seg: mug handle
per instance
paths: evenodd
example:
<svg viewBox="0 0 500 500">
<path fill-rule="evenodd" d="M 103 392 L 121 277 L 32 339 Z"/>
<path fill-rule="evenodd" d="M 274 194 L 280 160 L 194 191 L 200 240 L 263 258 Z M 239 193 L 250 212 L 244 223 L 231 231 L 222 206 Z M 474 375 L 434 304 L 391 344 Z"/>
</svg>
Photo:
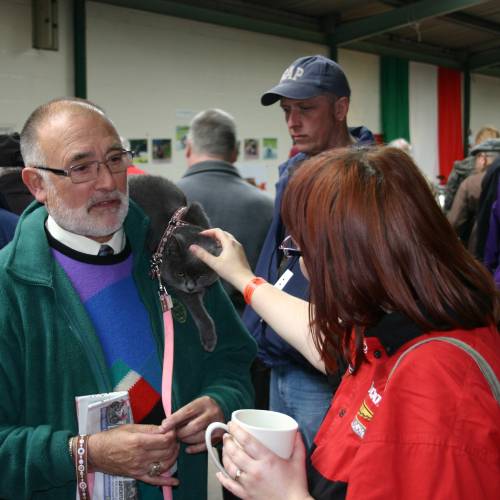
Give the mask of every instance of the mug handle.
<svg viewBox="0 0 500 500">
<path fill-rule="evenodd" d="M 230 478 L 229 474 L 226 471 L 223 466 L 220 462 L 218 455 L 214 450 L 211 437 L 214 430 L 218 429 L 222 429 L 226 432 L 228 432 L 228 426 L 221 422 L 213 422 L 209 424 L 205 432 L 205 442 L 208 454 L 215 465 L 226 477 Z"/>
</svg>

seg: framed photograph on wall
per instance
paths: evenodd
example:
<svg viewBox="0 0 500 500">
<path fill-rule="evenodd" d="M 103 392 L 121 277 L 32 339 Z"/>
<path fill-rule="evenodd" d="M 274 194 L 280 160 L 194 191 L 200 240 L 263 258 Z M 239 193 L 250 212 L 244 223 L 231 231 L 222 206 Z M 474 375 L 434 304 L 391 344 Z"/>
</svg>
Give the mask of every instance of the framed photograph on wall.
<svg viewBox="0 0 500 500">
<path fill-rule="evenodd" d="M 172 158 L 172 143 L 171 139 L 163 138 L 152 139 L 152 156 L 153 162 L 170 162 Z"/>
<path fill-rule="evenodd" d="M 252 138 L 248 138 L 244 140 L 244 159 L 248 160 L 249 159 L 258 159 L 259 157 L 259 143 L 258 139 Z"/>
<path fill-rule="evenodd" d="M 146 138 L 141 138 L 139 139 L 129 139 L 130 145 L 130 149 L 134 154 L 134 163 L 149 163 L 148 146 L 148 142 Z"/>
<path fill-rule="evenodd" d="M 277 146 L 277 138 L 264 138 L 262 139 L 263 149 L 263 159 L 277 159 L 278 155 Z"/>
<path fill-rule="evenodd" d="M 186 147 L 186 143 L 187 137 L 189 130 L 189 126 L 177 126 L 176 129 L 176 150 L 180 151 L 185 149 Z"/>
</svg>

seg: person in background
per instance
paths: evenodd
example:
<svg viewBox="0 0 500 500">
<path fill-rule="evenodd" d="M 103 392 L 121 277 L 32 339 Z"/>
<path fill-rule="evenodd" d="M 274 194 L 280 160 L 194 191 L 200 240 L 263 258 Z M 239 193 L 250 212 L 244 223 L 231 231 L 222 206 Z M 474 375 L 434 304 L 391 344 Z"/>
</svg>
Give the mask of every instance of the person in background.
<svg viewBox="0 0 500 500">
<path fill-rule="evenodd" d="M 500 291 L 500 201 L 500 188 L 497 192 L 497 198 L 493 204 L 491 209 L 491 213 L 484 253 L 484 263 L 488 270 L 492 273 L 496 286 Z"/>
<path fill-rule="evenodd" d="M 477 243 L 477 235 L 476 218 L 481 191 L 482 182 L 489 167 L 500 154 L 500 139 L 489 139 L 472 148 L 470 154 L 475 160 L 475 171 L 462 182 L 459 187 L 451 208 L 447 215 L 449 221 L 466 247 L 473 253 Z"/>
<path fill-rule="evenodd" d="M 264 240 L 272 218 L 273 210 L 273 202 L 272 198 L 243 179 L 234 164 L 238 156 L 238 146 L 235 121 L 231 115 L 221 109 L 210 109 L 198 113 L 191 122 L 186 141 L 185 156 L 189 167 L 176 185 L 184 192 L 189 202 L 199 202 L 203 207 L 213 227 L 220 227 L 235 234 L 244 247 L 251 266 L 255 267 Z M 267 408 L 269 376 L 268 369 L 255 359 L 251 369 L 252 381 L 259 399 L 255 401 L 256 408 Z M 240 293 L 227 282 L 222 283 L 237 311 L 241 316 L 245 305 Z M 225 500 L 236 498 L 224 489 L 223 494 Z"/>
<path fill-rule="evenodd" d="M 411 145 L 406 139 L 402 138 L 398 138 L 391 141 L 386 145 L 389 147 L 394 147 L 402 150 L 407 154 L 412 157 L 412 149 L 413 149 Z"/>
<path fill-rule="evenodd" d="M 288 230 L 282 220 L 280 210 L 284 191 L 293 171 L 298 170 L 303 161 L 324 151 L 340 147 L 355 146 L 373 142 L 373 135 L 364 127 L 348 128 L 347 121 L 350 99 L 350 87 L 342 68 L 335 62 L 323 56 L 316 55 L 298 58 L 284 72 L 279 83 L 261 96 L 261 103 L 266 106 L 279 102 L 294 146 L 298 153 L 280 166 L 274 208 L 274 215 L 255 270 L 257 274 L 294 296 L 304 299 L 309 298 L 309 286 L 301 271 L 298 258 L 286 259 L 279 247 Z M 259 344 L 259 359 L 271 368 L 270 385 L 270 409 L 286 413 L 297 420 L 308 447 L 312 445 L 312 440 L 330 404 L 333 389 L 339 380 L 333 376 L 329 379 L 315 368 L 295 349 L 280 337 L 253 308 L 247 307 L 243 316 L 244 323 Z"/>
<path fill-rule="evenodd" d="M 20 149 L 20 140 L 18 132 L 13 134 L 0 135 L 0 193 L 4 195 L 3 208 L 18 215 L 34 200 L 33 196 L 22 180 L 22 171 L 24 164 Z"/>
<path fill-rule="evenodd" d="M 241 245 L 229 234 L 217 229 L 204 232 L 220 241 L 222 253 L 216 258 L 193 244 L 191 251 L 246 295 L 255 310 L 318 369 L 329 374 L 336 372 L 339 354 L 345 357 L 349 365 L 316 438 L 306 467 L 306 450 L 298 432 L 290 460 L 281 459 L 233 421 L 229 425 L 230 434 L 224 437 L 224 466 L 230 477 L 216 473 L 221 483 L 241 498 L 275 500 L 286 499 L 430 499 L 467 498 L 496 499 L 500 488 L 500 421 L 500 336 L 496 327 L 500 312 L 500 297 L 489 274 L 461 244 L 434 199 L 423 176 L 408 155 L 393 148 L 330 151 L 312 158 L 292 177 L 283 197 L 282 217 L 290 233 L 280 246 L 286 254 L 298 256 L 305 276 L 310 280 L 310 303 L 286 293 L 254 275 L 245 260 Z"/>
<path fill-rule="evenodd" d="M 4 247 L 12 238 L 14 234 L 18 219 L 17 215 L 9 211 L 3 195 L 0 192 L 0 249 Z"/>
<path fill-rule="evenodd" d="M 131 152 L 124 150 L 116 128 L 100 107 L 88 101 L 74 98 L 61 98 L 38 107 L 27 120 L 21 134 L 21 150 L 26 165 L 21 176 L 36 199 L 21 215 L 13 241 L 0 251 L 0 394 L 0 439 L 0 498 L 67 499 L 75 496 L 76 477 L 91 471 L 136 478 L 140 500 L 164 498 L 158 486 L 173 487 L 173 499 L 206 499 L 207 469 L 203 431 L 210 422 L 229 418 L 233 410 L 251 405 L 253 394 L 249 370 L 256 348 L 218 282 L 205 293 L 206 307 L 218 326 L 218 345 L 210 354 L 202 349 L 196 327 L 182 303 L 173 310 L 162 311 L 157 284 L 149 275 L 150 257 L 145 244 L 149 222 L 142 211 L 128 198 L 127 169 L 131 162 Z M 75 397 L 115 391 L 128 390 L 135 423 L 85 436 L 77 436 Z M 173 357 L 172 383 L 162 384 L 162 361 L 165 332 L 173 335 L 173 351 L 166 354 Z M 159 429 L 165 413 L 162 394 L 172 401 L 171 429 Z M 178 465 L 176 478 L 165 475 L 175 461 Z"/>
<path fill-rule="evenodd" d="M 273 201 L 270 196 L 243 180 L 234 164 L 238 157 L 236 127 L 234 118 L 223 110 L 210 109 L 198 113 L 191 122 L 187 138 L 185 156 L 189 167 L 181 179 L 177 182 L 177 186 L 184 192 L 189 202 L 196 201 L 202 205 L 213 227 L 219 227 L 234 234 L 244 247 L 250 264 L 254 269 L 273 216 Z M 237 311 L 241 314 L 245 306 L 240 294 L 229 284 L 224 285 Z"/>
<path fill-rule="evenodd" d="M 476 245 L 474 250 L 474 254 L 480 261 L 484 262 L 486 241 L 488 236 L 489 226 L 492 213 L 492 206 L 497 199 L 498 195 L 498 186 L 500 182 L 500 156 L 497 156 L 489 166 L 481 184 L 481 192 L 478 204 L 476 220 Z"/>
<path fill-rule="evenodd" d="M 455 196 L 460 185 L 475 169 L 475 157 L 470 153 L 465 159 L 454 162 L 453 168 L 448 177 L 446 185 L 446 193 L 445 197 L 444 210 L 448 211 L 451 209 Z M 500 131 L 496 128 L 492 126 L 483 126 L 476 134 L 474 142 L 474 147 L 482 143 L 488 139 L 500 138 Z"/>
</svg>

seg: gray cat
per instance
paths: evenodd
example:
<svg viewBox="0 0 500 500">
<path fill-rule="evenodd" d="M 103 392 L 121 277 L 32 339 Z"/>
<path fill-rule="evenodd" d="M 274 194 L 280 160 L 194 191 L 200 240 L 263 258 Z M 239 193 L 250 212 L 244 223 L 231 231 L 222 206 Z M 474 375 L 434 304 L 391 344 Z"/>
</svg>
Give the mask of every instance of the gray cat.
<svg viewBox="0 0 500 500">
<path fill-rule="evenodd" d="M 199 234 L 202 230 L 210 227 L 209 221 L 201 206 L 197 203 L 188 204 L 185 195 L 174 183 L 160 176 L 142 175 L 134 175 L 129 178 L 129 195 L 141 207 L 151 220 L 151 227 L 147 244 L 152 253 L 155 252 L 169 222 L 178 208 L 188 206 L 187 211 L 182 215 L 182 220 L 189 224 L 177 226 L 169 238 L 164 248 L 160 271 L 162 283 L 176 289 L 176 295 L 188 309 L 199 331 L 201 343 L 204 349 L 210 352 L 214 350 L 217 340 L 215 326 L 203 303 L 203 297 L 206 287 L 214 283 L 219 278 L 215 273 L 188 250 L 191 244 L 197 244 L 216 256 L 222 251 L 215 240 Z"/>
</svg>

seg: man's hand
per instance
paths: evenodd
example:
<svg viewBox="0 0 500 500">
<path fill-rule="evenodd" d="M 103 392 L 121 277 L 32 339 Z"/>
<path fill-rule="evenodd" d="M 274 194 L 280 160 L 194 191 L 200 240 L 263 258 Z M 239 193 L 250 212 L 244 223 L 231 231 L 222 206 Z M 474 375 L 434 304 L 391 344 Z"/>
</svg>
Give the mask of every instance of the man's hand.
<svg viewBox="0 0 500 500">
<path fill-rule="evenodd" d="M 203 396 L 194 400 L 180 409 L 164 420 L 160 428 L 162 432 L 168 432 L 175 429 L 177 438 L 181 441 L 189 445 L 186 449 L 186 453 L 198 453 L 206 450 L 205 439 L 205 430 L 209 424 L 216 421 L 223 422 L 224 416 L 222 411 L 216 402 L 207 396 Z"/>
<path fill-rule="evenodd" d="M 138 479 L 150 484 L 161 486 L 173 486 L 178 484 L 178 479 L 164 476 L 152 477 L 148 474 L 153 463 L 160 463 L 159 473 L 162 474 L 168 471 L 177 459 L 179 451 L 179 444 L 176 438 L 175 430 L 162 431 L 160 427 L 152 425 L 129 424 L 119 426 L 114 429 L 93 434 L 89 437 L 88 446 L 89 463 L 91 470 Z"/>
</svg>

